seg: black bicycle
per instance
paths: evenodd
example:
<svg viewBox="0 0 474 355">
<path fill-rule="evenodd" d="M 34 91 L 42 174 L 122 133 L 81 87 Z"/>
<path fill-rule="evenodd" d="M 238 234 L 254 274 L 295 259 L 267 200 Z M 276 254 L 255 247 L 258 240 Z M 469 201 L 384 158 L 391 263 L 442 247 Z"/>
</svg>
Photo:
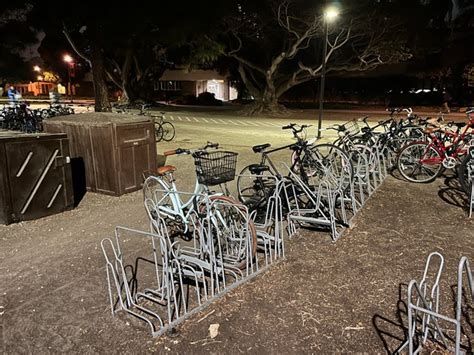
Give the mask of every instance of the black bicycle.
<svg viewBox="0 0 474 355">
<path fill-rule="evenodd" d="M 270 149 L 270 144 L 257 145 L 252 148 L 253 152 L 261 155 L 260 163 L 247 165 L 241 171 L 237 180 L 238 198 L 252 210 L 262 210 L 275 189 L 275 177 L 282 180 L 283 176 L 279 171 L 270 157 L 272 153 L 288 149 L 292 151 L 290 170 L 301 177 L 303 182 L 309 186 L 317 186 L 324 184 L 331 189 L 344 191 L 348 188 L 353 177 L 353 168 L 349 157 L 337 146 L 330 144 L 324 144 L 312 145 L 317 139 L 306 140 L 306 129 L 310 125 L 301 125 L 291 124 L 281 128 L 285 130 L 291 130 L 296 143 L 286 145 L 281 147 Z M 300 198 L 303 191 L 296 191 L 296 197 L 294 191 L 285 191 L 286 198 L 293 199 Z M 289 172 L 284 178 L 292 180 Z"/>
</svg>

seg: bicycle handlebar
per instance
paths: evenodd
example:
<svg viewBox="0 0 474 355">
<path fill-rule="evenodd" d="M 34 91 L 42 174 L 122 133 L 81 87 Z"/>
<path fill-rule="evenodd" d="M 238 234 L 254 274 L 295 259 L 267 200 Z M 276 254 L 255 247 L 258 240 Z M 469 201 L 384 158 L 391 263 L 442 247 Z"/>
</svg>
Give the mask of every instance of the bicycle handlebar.
<svg viewBox="0 0 474 355">
<path fill-rule="evenodd" d="M 188 149 L 178 148 L 174 150 L 170 150 L 163 152 L 164 156 L 178 155 L 185 154 L 191 154 L 194 152 Z M 201 151 L 206 150 L 210 148 L 215 148 L 216 150 L 219 146 L 219 143 L 217 143 L 207 142 L 207 144 L 203 147 L 195 150 L 197 151 Z"/>
<path fill-rule="evenodd" d="M 293 130 L 293 134 L 301 133 L 304 129 L 313 126 L 311 125 L 302 125 L 300 126 L 294 123 L 290 123 L 289 125 L 285 126 L 282 127 L 282 130 L 292 129 Z M 299 127 L 297 126 L 301 127 L 298 129 L 294 127 Z"/>
</svg>

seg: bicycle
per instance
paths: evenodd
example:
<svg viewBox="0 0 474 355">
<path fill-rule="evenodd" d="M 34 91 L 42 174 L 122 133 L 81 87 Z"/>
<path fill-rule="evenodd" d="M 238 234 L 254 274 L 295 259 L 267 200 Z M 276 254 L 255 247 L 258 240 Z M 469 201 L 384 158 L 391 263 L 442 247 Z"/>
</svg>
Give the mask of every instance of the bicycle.
<svg viewBox="0 0 474 355">
<path fill-rule="evenodd" d="M 292 164 L 290 170 L 301 176 L 306 184 L 314 186 L 323 181 L 335 189 L 340 189 L 344 191 L 349 187 L 353 174 L 353 169 L 349 158 L 340 148 L 330 144 L 313 145 L 317 138 L 306 140 L 305 136 L 300 136 L 310 125 L 299 126 L 293 123 L 281 128 L 285 130 L 291 130 L 296 143 L 291 144 L 269 150 L 270 144 L 257 145 L 252 148 L 253 152 L 262 155 L 259 164 L 250 164 L 242 169 L 237 180 L 238 198 L 252 210 L 262 209 L 273 192 L 275 187 L 273 181 L 267 174 L 281 178 L 282 176 L 269 156 L 275 152 L 287 149 L 293 150 L 291 158 Z M 301 197 L 289 195 L 290 199 L 298 199 Z M 291 180 L 290 175 L 286 178 Z"/>
<path fill-rule="evenodd" d="M 162 140 L 168 142 L 174 139 L 175 135 L 175 130 L 174 126 L 171 122 L 167 121 L 165 121 L 165 112 L 161 112 L 161 116 L 151 116 L 155 118 L 155 123 L 154 121 L 155 129 L 155 134 L 156 142 L 160 142 Z M 156 117 L 159 117 L 159 121 L 157 121 L 156 122 Z"/>
<path fill-rule="evenodd" d="M 152 106 L 149 104 L 142 104 L 140 106 L 138 115 L 146 115 L 155 118 L 154 124 L 155 130 L 155 138 L 156 142 L 164 141 L 168 142 L 174 139 L 175 135 L 175 129 L 174 125 L 170 122 L 165 120 L 165 112 L 160 112 L 160 116 L 152 115 L 147 109 Z M 155 120 L 159 117 L 159 121 Z"/>
<path fill-rule="evenodd" d="M 208 142 L 204 147 L 194 150 L 180 148 L 165 152 L 164 156 L 181 155 L 190 155 L 194 158 L 196 170 L 196 179 L 193 193 L 187 201 L 183 201 L 177 188 L 173 174 L 176 170 L 175 166 L 168 165 L 157 169 L 157 176 L 149 176 L 144 183 L 144 199 L 150 198 L 156 202 L 160 216 L 178 229 L 176 234 L 187 235 L 192 234 L 192 227 L 193 223 L 192 216 L 197 214 L 201 219 L 208 217 L 212 227 L 213 238 L 219 238 L 219 244 L 225 246 L 225 252 L 232 261 L 232 264 L 240 268 L 246 267 L 247 250 L 251 250 L 251 257 L 256 256 L 257 236 L 254 223 L 247 218 L 247 208 L 239 202 L 228 196 L 228 190 L 225 184 L 235 179 L 235 171 L 237 156 L 236 152 L 223 151 L 207 152 L 211 148 L 217 149 L 219 145 Z M 210 186 L 222 185 L 226 195 L 211 191 Z M 206 200 L 212 204 L 212 209 L 207 211 Z M 248 249 L 247 238 L 247 231 L 250 237 L 250 249 Z"/>
<path fill-rule="evenodd" d="M 470 116 L 474 109 L 470 109 L 466 112 L 467 116 L 467 122 L 463 123 L 458 123 L 450 122 L 449 126 L 455 126 L 457 131 L 443 130 L 440 128 L 427 128 L 425 131 L 430 140 L 428 141 L 416 141 L 407 145 L 400 151 L 397 163 L 398 169 L 403 177 L 410 182 L 421 183 L 426 183 L 434 181 L 440 174 L 443 169 L 454 169 L 459 162 L 459 158 L 463 156 L 467 151 L 466 144 L 472 140 L 472 136 L 474 132 L 474 120 Z"/>
</svg>

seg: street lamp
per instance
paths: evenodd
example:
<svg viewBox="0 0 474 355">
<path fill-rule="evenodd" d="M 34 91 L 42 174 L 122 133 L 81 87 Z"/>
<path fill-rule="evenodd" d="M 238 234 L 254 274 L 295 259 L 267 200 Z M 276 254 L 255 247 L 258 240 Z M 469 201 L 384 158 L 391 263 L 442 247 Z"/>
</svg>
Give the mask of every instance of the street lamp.
<svg viewBox="0 0 474 355">
<path fill-rule="evenodd" d="M 41 68 L 37 65 L 35 65 L 34 67 L 33 65 L 33 70 L 36 72 L 41 72 Z"/>
<path fill-rule="evenodd" d="M 327 51 L 328 43 L 328 31 L 329 23 L 335 21 L 339 15 L 339 12 L 337 8 L 332 6 L 325 9 L 323 17 L 324 23 L 324 38 L 325 38 L 324 42 L 322 62 L 321 79 L 319 106 L 319 111 L 318 128 L 317 137 L 320 138 L 321 136 L 322 121 L 323 113 L 324 89 L 325 89 L 326 64 Z"/>
<path fill-rule="evenodd" d="M 69 54 L 65 54 L 63 57 L 63 61 L 67 63 L 68 65 L 68 81 L 67 92 L 70 98 L 72 98 L 71 91 L 71 72 L 74 67 L 74 60 Z"/>
</svg>

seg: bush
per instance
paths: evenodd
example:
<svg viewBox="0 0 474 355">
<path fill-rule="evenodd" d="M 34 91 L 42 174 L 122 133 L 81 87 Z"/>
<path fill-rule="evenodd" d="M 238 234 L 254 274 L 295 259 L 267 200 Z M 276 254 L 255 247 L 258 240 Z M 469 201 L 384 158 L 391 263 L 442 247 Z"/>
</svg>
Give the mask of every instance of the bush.
<svg viewBox="0 0 474 355">
<path fill-rule="evenodd" d="M 222 101 L 215 98 L 215 94 L 207 92 L 204 92 L 198 95 L 197 101 L 198 105 L 209 106 L 222 106 L 223 102 Z"/>
</svg>

